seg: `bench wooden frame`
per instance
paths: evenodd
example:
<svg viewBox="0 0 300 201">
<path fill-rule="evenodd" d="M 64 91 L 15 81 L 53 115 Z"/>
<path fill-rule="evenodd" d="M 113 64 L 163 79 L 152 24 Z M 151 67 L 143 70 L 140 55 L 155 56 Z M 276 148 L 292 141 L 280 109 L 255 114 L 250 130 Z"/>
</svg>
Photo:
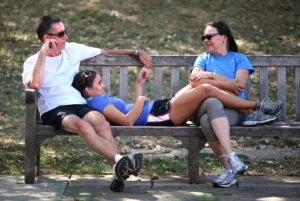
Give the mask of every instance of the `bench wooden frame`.
<svg viewBox="0 0 300 201">
<path fill-rule="evenodd" d="M 276 67 L 278 70 L 278 100 L 283 101 L 283 108 L 278 121 L 271 125 L 267 125 L 256 127 L 240 127 L 242 126 L 231 127 L 231 136 L 248 136 L 252 137 L 261 136 L 265 137 L 269 136 L 278 137 L 300 137 L 300 56 L 288 55 L 268 56 L 270 55 L 252 55 L 248 57 L 253 66 L 260 72 L 260 99 L 268 96 L 268 67 Z M 52 138 L 59 135 L 66 135 L 71 136 L 76 134 L 69 133 L 62 130 L 56 130 L 51 126 L 41 124 L 39 114 L 37 108 L 37 101 L 38 95 L 37 91 L 30 89 L 25 89 L 26 114 L 25 121 L 25 183 L 34 183 L 36 175 L 40 175 L 40 146 L 45 139 Z M 189 183 L 199 183 L 199 151 L 203 148 L 206 141 L 202 133 L 200 128 L 194 125 L 189 125 L 185 126 L 172 127 L 140 126 L 136 127 L 130 126 L 111 126 L 112 132 L 115 136 L 171 136 L 180 140 L 188 151 L 188 171 Z M 102 66 L 102 77 L 108 93 L 110 92 L 110 69 L 116 67 L 120 67 L 120 88 L 119 95 L 123 100 L 127 100 L 128 66 L 142 66 L 137 57 L 117 55 L 100 55 L 84 61 L 80 64 L 89 68 L 98 66 Z M 171 88 L 173 94 L 179 90 L 180 67 L 186 67 L 186 71 L 192 66 L 197 56 L 153 56 L 154 78 L 154 96 L 156 100 L 162 98 L 162 72 L 164 67 L 172 67 Z M 296 106 L 295 117 L 292 121 L 286 121 L 286 68 L 295 66 L 295 92 L 296 98 L 295 102 Z M 250 78 L 246 92 L 246 98 L 250 99 L 250 93 L 249 89 L 250 83 Z M 32 46 L 32 53 L 36 53 L 41 46 Z"/>
</svg>

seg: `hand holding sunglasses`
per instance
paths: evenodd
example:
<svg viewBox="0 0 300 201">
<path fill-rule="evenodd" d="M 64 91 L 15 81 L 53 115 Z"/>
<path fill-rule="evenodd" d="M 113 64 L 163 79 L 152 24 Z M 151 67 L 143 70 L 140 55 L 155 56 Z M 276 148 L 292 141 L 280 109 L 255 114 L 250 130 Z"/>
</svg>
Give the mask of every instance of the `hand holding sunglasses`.
<svg viewBox="0 0 300 201">
<path fill-rule="evenodd" d="M 213 34 L 205 35 L 201 36 L 201 40 L 204 41 L 205 39 L 210 40 L 212 40 L 210 39 L 217 35 L 219 35 L 219 33 L 217 33 Z"/>
</svg>

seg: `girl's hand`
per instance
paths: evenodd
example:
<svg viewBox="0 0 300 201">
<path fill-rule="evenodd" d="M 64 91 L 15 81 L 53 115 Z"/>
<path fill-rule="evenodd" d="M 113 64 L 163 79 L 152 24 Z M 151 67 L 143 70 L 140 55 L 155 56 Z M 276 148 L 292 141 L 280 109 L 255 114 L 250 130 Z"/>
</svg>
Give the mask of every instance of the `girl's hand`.
<svg viewBox="0 0 300 201">
<path fill-rule="evenodd" d="M 150 100 L 150 99 L 144 96 L 139 96 L 137 99 L 137 101 L 141 101 L 146 102 Z"/>
<path fill-rule="evenodd" d="M 143 85 L 148 78 L 149 76 L 149 74 L 145 66 L 144 66 L 139 73 L 137 77 L 137 78 L 136 82 L 140 84 L 141 85 Z"/>
</svg>

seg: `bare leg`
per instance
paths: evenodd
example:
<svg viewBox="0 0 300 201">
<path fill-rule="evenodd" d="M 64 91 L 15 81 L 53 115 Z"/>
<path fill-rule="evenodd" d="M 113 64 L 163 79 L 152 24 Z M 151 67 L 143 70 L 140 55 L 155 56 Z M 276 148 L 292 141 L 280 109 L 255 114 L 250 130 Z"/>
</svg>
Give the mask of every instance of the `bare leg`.
<svg viewBox="0 0 300 201">
<path fill-rule="evenodd" d="M 225 154 L 228 154 L 232 152 L 232 148 L 230 140 L 230 126 L 227 117 L 222 117 L 214 119 L 211 121 L 211 125 L 220 143 L 223 147 L 225 151 Z"/>
<path fill-rule="evenodd" d="M 231 169 L 230 163 L 229 165 L 226 159 L 226 153 L 222 145 L 217 141 L 210 141 L 212 142 L 208 142 L 210 146 L 214 152 L 217 156 L 221 164 L 221 166 L 227 169 Z"/>
<path fill-rule="evenodd" d="M 64 118 L 62 122 L 63 129 L 69 131 L 69 132 L 78 133 L 91 148 L 96 152 L 106 157 L 110 165 L 113 166 L 115 162 L 114 159 L 115 155 L 119 153 L 118 152 L 112 142 L 108 140 L 112 138 L 112 136 L 109 123 L 105 120 L 104 121 L 101 114 L 97 112 L 98 113 L 94 112 L 95 118 L 99 117 L 98 123 L 98 127 L 99 125 L 101 131 L 106 131 L 97 134 L 91 123 L 90 123 L 86 120 L 81 119 L 78 117 L 74 115 L 69 115 Z"/>
<path fill-rule="evenodd" d="M 240 98 L 231 93 L 219 89 L 211 85 L 203 84 L 193 88 L 189 85 L 184 88 L 178 92 L 172 101 L 172 105 L 170 113 L 170 117 L 176 126 L 177 125 L 181 124 L 186 121 L 187 118 L 196 111 L 196 110 L 205 98 L 212 97 L 219 99 L 225 106 L 235 108 L 247 108 L 252 109 L 256 108 L 257 102 L 253 101 L 248 101 Z"/>
</svg>

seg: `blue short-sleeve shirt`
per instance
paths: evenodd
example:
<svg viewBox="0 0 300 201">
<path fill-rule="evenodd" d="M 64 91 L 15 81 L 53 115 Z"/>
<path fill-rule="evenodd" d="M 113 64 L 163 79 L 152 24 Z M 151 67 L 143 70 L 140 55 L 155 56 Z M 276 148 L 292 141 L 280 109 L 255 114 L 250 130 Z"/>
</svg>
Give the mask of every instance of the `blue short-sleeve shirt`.
<svg viewBox="0 0 300 201">
<path fill-rule="evenodd" d="M 127 103 L 121 99 L 107 96 L 96 96 L 92 98 L 88 98 L 87 101 L 88 105 L 92 107 L 102 113 L 106 106 L 110 105 L 111 104 L 124 114 L 127 114 L 134 104 L 135 103 Z M 139 125 L 145 125 L 147 122 L 148 117 L 152 108 L 154 102 L 155 101 L 151 100 L 144 103 L 144 105 L 143 110 L 140 116 L 137 120 L 134 125 L 136 126 Z"/>
<path fill-rule="evenodd" d="M 241 69 L 245 69 L 249 70 L 249 75 L 253 73 L 254 71 L 253 67 L 252 66 L 247 57 L 243 54 L 235 52 L 229 51 L 227 55 L 221 56 L 214 55 L 209 52 L 206 52 L 197 57 L 193 65 L 201 68 L 205 71 L 209 71 L 227 77 L 231 79 L 235 79 L 235 77 L 237 70 Z M 240 97 L 244 99 L 245 96 L 243 92 L 240 93 L 236 95 Z M 191 73 L 193 69 L 192 67 L 191 71 Z"/>
</svg>

